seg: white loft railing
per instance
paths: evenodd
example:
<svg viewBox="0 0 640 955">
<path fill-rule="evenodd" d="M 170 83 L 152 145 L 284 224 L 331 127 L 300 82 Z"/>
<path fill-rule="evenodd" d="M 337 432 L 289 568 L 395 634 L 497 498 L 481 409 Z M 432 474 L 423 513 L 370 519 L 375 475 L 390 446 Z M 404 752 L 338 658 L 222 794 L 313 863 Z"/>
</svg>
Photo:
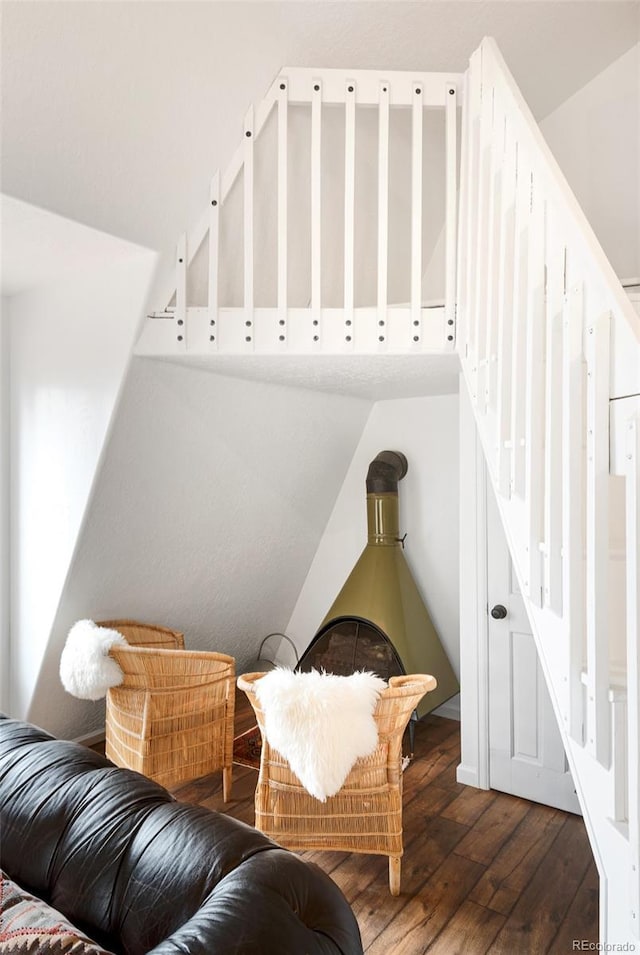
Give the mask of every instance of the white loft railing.
<svg viewBox="0 0 640 955">
<path fill-rule="evenodd" d="M 189 235 L 181 235 L 177 248 L 175 279 L 168 285 L 157 312 L 148 318 L 137 353 L 375 353 L 451 351 L 455 348 L 455 305 L 457 238 L 457 112 L 461 102 L 461 74 L 293 69 L 284 69 L 276 79 L 262 102 L 246 114 L 242 141 L 227 171 L 212 178 L 208 211 Z M 443 278 L 444 305 L 423 302 L 425 260 L 424 229 L 442 227 L 425 221 L 425 195 L 428 190 L 444 197 Z M 301 216 L 305 217 L 309 280 L 303 305 L 291 303 L 292 227 Z M 231 237 L 242 264 L 242 304 L 233 306 L 222 299 L 225 245 Z M 329 308 L 324 299 L 327 240 L 342 248 L 340 303 Z M 442 117 L 442 169 L 427 166 L 423 152 L 428 130 L 425 115 Z M 389 300 L 389 277 L 400 253 L 393 243 L 399 232 L 408 257 L 406 292 L 400 302 Z M 189 300 L 190 269 L 207 245 L 207 303 L 196 305 Z M 265 256 L 256 234 L 256 222 L 274 193 L 274 254 Z M 328 223 L 324 192 L 329 192 L 326 165 L 339 182 L 341 212 Z M 369 301 L 357 300 L 357 278 L 364 272 L 375 276 Z M 304 204 L 292 191 L 292 169 L 299 177 L 301 168 L 308 170 Z M 368 234 L 371 261 L 357 261 L 358 238 Z M 342 130 L 329 144 L 325 133 L 328 115 Z M 374 117 L 365 140 L 358 124 L 364 112 Z M 402 222 L 394 198 L 403 188 L 407 195 Z M 259 289 L 273 288 L 275 301 L 261 302 Z M 306 141 L 292 140 L 292 117 L 298 132 L 304 125 Z M 271 181 L 257 183 L 257 169 L 267 170 Z M 269 267 L 277 274 L 258 280 L 259 270 Z M 405 124 L 401 136 L 394 122 L 400 113 Z M 241 189 L 242 203 L 228 201 Z M 397 158 L 399 147 L 405 150 L 402 164 Z"/>
<path fill-rule="evenodd" d="M 637 934 L 640 905 L 638 872 L 639 768 L 638 642 L 639 638 L 639 458 L 637 404 L 631 403 L 620 466 L 610 466 L 610 411 L 613 400 L 640 392 L 640 322 L 567 185 L 494 42 L 486 39 L 472 57 L 465 91 L 458 284 L 458 348 L 491 479 L 560 725 L 601 873 L 623 900 L 610 898 L 608 906 L 628 912 L 629 928 Z M 623 495 L 623 551 L 611 559 L 612 532 Z M 615 616 L 613 593 L 625 593 L 626 611 Z M 620 832 L 626 848 L 620 856 Z"/>
</svg>

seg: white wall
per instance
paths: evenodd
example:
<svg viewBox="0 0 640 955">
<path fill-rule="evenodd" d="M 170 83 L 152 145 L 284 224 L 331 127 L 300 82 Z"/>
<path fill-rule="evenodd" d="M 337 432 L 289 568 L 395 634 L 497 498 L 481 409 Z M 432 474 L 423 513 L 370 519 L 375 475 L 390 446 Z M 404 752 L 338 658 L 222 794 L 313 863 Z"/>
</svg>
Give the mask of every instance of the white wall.
<svg viewBox="0 0 640 955">
<path fill-rule="evenodd" d="M 28 716 L 38 674 L 111 417 L 140 319 L 155 263 L 155 254 L 132 248 L 130 256 L 111 267 L 108 262 L 92 272 L 82 272 L 17 295 L 11 299 L 10 432 L 11 569 L 10 590 L 11 624 L 11 715 Z"/>
<path fill-rule="evenodd" d="M 403 451 L 408 459 L 408 473 L 399 485 L 400 534 L 407 532 L 405 556 L 454 669 L 459 675 L 458 543 L 458 395 L 379 401 L 372 409 L 286 630 L 302 652 L 307 647 L 366 544 L 367 536 L 365 479 L 370 461 L 383 449 Z"/>
<path fill-rule="evenodd" d="M 3 297 L 0 303 L 0 711 L 9 709 L 9 630 L 10 624 L 9 601 L 9 524 L 10 520 L 9 499 L 9 344 L 10 322 L 9 314 L 10 300 Z"/>
<path fill-rule="evenodd" d="M 541 122 L 541 129 L 619 278 L 627 278 L 640 275 L 640 42 L 593 79 Z"/>
<path fill-rule="evenodd" d="M 189 648 L 213 649 L 234 654 L 241 669 L 256 654 L 262 636 L 286 627 L 371 407 L 369 401 L 229 378 L 171 363 L 134 358 L 86 522 L 59 607 L 29 718 L 62 736 L 76 736 L 99 727 L 104 717 L 103 705 L 76 701 L 64 692 L 56 675 L 59 657 L 68 629 L 77 619 L 129 617 L 182 629 Z"/>
</svg>

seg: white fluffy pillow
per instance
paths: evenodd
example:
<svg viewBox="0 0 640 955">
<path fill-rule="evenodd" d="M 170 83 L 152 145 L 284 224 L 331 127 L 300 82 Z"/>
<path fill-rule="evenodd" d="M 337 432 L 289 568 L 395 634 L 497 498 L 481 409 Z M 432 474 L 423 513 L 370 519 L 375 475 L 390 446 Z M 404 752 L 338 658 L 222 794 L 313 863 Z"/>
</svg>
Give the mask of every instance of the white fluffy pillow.
<svg viewBox="0 0 640 955">
<path fill-rule="evenodd" d="M 378 741 L 377 727 L 373 715 L 380 692 L 386 688 L 386 683 L 372 673 L 358 672 L 346 677 L 312 671 L 308 673 L 296 672 L 286 669 L 274 669 L 256 683 L 256 694 L 264 713 L 266 737 L 270 745 L 286 758 L 292 770 L 308 792 L 322 802 L 338 792 L 357 759 L 370 755 L 375 751 Z"/>
<path fill-rule="evenodd" d="M 128 646 L 126 639 L 116 630 L 100 627 L 90 620 L 80 620 L 70 630 L 60 659 L 60 677 L 65 690 L 72 695 L 81 699 L 96 700 L 103 698 L 109 688 L 120 684 L 124 678 L 118 663 L 109 656 L 109 650 L 114 646 Z"/>
</svg>

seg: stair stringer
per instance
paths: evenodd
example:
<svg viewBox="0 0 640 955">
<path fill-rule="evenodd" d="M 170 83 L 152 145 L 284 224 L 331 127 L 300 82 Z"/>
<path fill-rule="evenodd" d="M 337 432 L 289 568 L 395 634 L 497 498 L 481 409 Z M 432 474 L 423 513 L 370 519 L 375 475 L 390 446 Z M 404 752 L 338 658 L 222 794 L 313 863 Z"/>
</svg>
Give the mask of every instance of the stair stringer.
<svg viewBox="0 0 640 955">
<path fill-rule="evenodd" d="M 465 91 L 458 288 L 458 351 L 491 482 L 601 878 L 601 941 L 614 945 L 638 936 L 640 892 L 638 846 L 638 501 L 638 419 L 631 410 L 625 423 L 630 438 L 622 467 L 610 458 L 610 401 L 637 392 L 640 379 L 640 322 L 543 139 L 494 42 L 486 39 L 472 58 Z M 626 500 L 623 559 L 610 563 L 610 537 L 618 492 L 613 474 L 623 477 Z M 610 631 L 610 577 L 614 576 L 627 604 L 623 639 Z"/>
</svg>

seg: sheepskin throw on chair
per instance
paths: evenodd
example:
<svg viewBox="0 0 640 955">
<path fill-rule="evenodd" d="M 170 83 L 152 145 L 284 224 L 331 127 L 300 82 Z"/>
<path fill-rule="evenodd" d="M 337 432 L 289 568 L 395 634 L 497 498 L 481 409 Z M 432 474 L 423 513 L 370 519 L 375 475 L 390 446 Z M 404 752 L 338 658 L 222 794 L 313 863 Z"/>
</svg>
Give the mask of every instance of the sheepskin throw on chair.
<svg viewBox="0 0 640 955">
<path fill-rule="evenodd" d="M 60 678 L 66 691 L 77 698 L 89 700 L 98 700 L 104 698 L 109 688 L 119 685 L 123 682 L 123 673 L 117 662 L 108 655 L 113 646 L 128 646 L 127 640 L 116 630 L 101 627 L 91 620 L 85 619 L 77 622 L 70 630 L 60 659 Z"/>
<path fill-rule="evenodd" d="M 373 716 L 379 695 L 386 687 L 386 682 L 369 672 L 357 672 L 349 676 L 340 676 L 316 671 L 296 672 L 286 669 L 276 669 L 266 674 L 257 684 L 256 693 L 265 715 L 265 732 L 270 745 L 282 755 L 307 791 L 322 802 L 339 791 L 356 761 L 373 753 L 378 743 L 377 727 Z"/>
</svg>

